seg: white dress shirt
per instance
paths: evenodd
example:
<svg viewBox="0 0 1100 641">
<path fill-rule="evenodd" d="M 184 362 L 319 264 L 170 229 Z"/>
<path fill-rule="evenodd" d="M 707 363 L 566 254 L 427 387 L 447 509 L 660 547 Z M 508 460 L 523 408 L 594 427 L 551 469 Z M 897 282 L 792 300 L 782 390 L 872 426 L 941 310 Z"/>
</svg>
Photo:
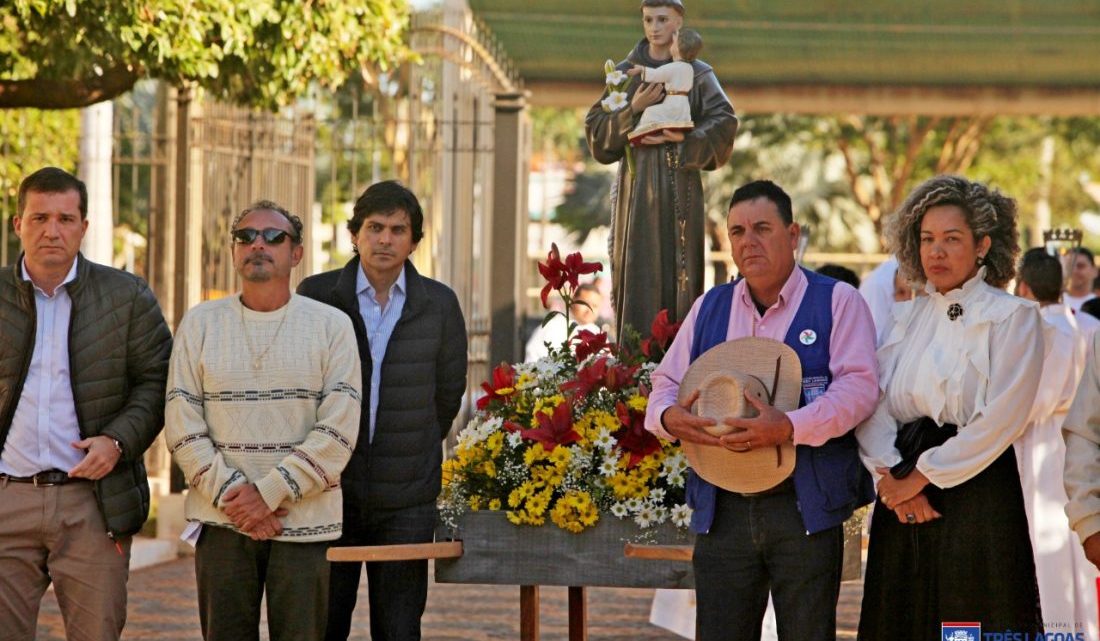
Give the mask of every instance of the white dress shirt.
<svg viewBox="0 0 1100 641">
<path fill-rule="evenodd" d="M 33 287 L 36 312 L 35 342 L 30 364 L 7 438 L 0 456 L 0 472 L 16 476 L 30 476 L 40 472 L 54 469 L 68 472 L 83 459 L 85 452 L 72 447 L 71 443 L 81 440 L 71 382 L 69 354 L 69 330 L 72 308 L 66 285 L 75 279 L 77 263 L 75 259 L 70 271 L 51 296 L 37 286 Z M 20 265 L 23 280 L 29 280 L 25 261 Z"/>
<path fill-rule="evenodd" d="M 384 307 L 377 302 L 375 290 L 360 266 L 358 271 L 356 288 L 360 312 L 367 334 L 372 363 L 372 372 L 370 380 L 369 423 L 369 442 L 372 442 L 376 427 L 376 420 L 380 389 L 381 370 L 389 340 L 402 312 L 406 298 L 406 277 L 404 266 L 395 282 L 390 288 L 387 302 Z"/>
</svg>

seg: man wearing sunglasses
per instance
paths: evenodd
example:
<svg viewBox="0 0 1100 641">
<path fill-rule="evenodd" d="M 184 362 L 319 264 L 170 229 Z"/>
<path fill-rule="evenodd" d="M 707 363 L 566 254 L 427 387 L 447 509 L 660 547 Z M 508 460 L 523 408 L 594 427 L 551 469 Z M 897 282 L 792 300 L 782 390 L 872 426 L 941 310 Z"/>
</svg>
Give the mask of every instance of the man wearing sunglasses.
<svg viewBox="0 0 1100 641">
<path fill-rule="evenodd" d="M 337 545 L 348 546 L 431 542 L 437 516 L 435 502 L 441 487 L 442 444 L 457 414 L 466 385 L 467 347 L 465 325 L 456 295 L 448 286 L 420 275 L 408 258 L 423 236 L 423 213 L 415 194 L 394 180 L 372 184 L 357 200 L 348 226 L 357 255 L 344 268 L 307 278 L 299 286 L 298 292 L 337 307 L 350 317 L 355 327 L 365 389 L 359 441 L 343 476 L 345 529 Z M 427 599 L 427 561 L 367 563 L 371 637 L 372 641 L 420 640 L 420 622 Z M 347 640 L 360 580 L 361 564 L 341 563 L 333 565 L 327 639 Z"/>
<path fill-rule="evenodd" d="M 84 183 L 62 169 L 47 166 L 26 177 L 19 186 L 14 229 L 24 249 L 15 265 L 0 268 L 0 640 L 33 639 L 41 597 L 52 582 L 69 638 L 118 639 L 125 623 L 131 535 L 139 530 L 149 513 L 149 490 L 142 456 L 160 431 L 163 422 L 165 379 L 172 338 L 155 299 L 146 283 L 134 275 L 87 260 L 79 250 L 87 225 L 88 194 Z"/>
<path fill-rule="evenodd" d="M 243 210 L 230 227 L 234 266 L 241 280 L 241 294 L 200 304 L 189 311 L 180 324 L 169 369 L 166 432 L 168 446 L 191 486 L 185 506 L 190 535 L 197 533 L 196 568 L 201 628 L 206 641 L 256 638 L 262 598 L 266 592 L 269 631 L 273 639 L 319 640 L 324 636 L 330 568 L 324 556 L 330 543 L 340 536 L 342 525 L 341 475 L 358 437 L 361 399 L 360 365 L 352 325 L 343 313 L 290 291 L 291 270 L 302 260 L 302 224 L 299 218 L 271 201 L 260 201 Z"/>
</svg>

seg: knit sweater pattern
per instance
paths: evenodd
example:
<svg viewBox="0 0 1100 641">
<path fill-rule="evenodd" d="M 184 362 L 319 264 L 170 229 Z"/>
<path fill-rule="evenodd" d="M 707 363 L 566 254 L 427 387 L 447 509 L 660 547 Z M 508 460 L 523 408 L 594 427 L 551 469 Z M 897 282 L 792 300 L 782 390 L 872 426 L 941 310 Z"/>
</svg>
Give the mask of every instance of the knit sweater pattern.
<svg viewBox="0 0 1100 641">
<path fill-rule="evenodd" d="M 272 540 L 301 542 L 334 540 L 340 536 L 342 523 L 341 473 L 350 457 L 358 437 L 362 396 L 360 363 L 352 323 L 338 310 L 294 294 L 287 305 L 270 313 L 249 310 L 236 295 L 192 307 L 179 326 L 169 368 L 165 431 L 169 449 L 191 485 L 185 501 L 186 519 L 210 525 L 234 528 L 224 509 L 226 492 L 239 484 L 254 483 L 269 509 L 286 508 L 282 533 Z"/>
</svg>

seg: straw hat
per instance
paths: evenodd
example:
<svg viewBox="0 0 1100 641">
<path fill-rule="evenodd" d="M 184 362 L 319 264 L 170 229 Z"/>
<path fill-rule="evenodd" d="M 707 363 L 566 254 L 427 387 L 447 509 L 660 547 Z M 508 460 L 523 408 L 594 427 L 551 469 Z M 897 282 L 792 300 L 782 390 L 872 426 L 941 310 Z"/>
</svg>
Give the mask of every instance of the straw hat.
<svg viewBox="0 0 1100 641">
<path fill-rule="evenodd" d="M 681 403 L 698 388 L 700 396 L 692 408 L 692 413 L 714 419 L 718 424 L 706 429 L 715 436 L 733 432 L 733 428 L 721 422 L 726 417 L 750 417 L 758 414 L 745 398 L 746 391 L 785 412 L 797 409 L 801 393 L 802 375 L 800 362 L 795 351 L 782 342 L 767 338 L 747 337 L 724 342 L 708 350 L 692 363 L 681 382 L 678 399 Z M 761 492 L 776 486 L 792 474 L 795 464 L 795 446 L 790 442 L 774 447 L 759 447 L 746 452 L 733 452 L 723 447 L 702 445 L 683 441 L 682 447 L 692 467 L 701 478 L 721 488 L 738 493 Z"/>
</svg>

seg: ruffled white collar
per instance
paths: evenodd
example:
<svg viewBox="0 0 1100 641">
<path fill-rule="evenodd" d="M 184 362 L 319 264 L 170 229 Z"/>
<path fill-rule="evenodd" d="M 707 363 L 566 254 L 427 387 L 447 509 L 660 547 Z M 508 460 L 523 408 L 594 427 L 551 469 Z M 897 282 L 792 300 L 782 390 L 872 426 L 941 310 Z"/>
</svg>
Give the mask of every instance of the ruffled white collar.
<svg viewBox="0 0 1100 641">
<path fill-rule="evenodd" d="M 960 287 L 943 294 L 926 284 L 928 295 L 895 305 L 893 325 L 879 349 L 880 387 L 884 392 L 895 377 L 898 361 L 906 346 L 905 341 L 930 341 L 921 347 L 926 366 L 922 368 L 928 376 L 924 381 L 934 419 L 945 404 L 947 388 L 958 388 L 967 368 L 963 365 L 968 361 L 987 382 L 990 376 L 989 347 L 989 330 L 1021 307 L 1034 304 L 995 288 L 984 281 L 986 270 L 983 266 L 975 275 Z M 949 315 L 951 305 L 958 305 L 960 313 Z M 977 388 L 986 389 L 984 383 Z"/>
</svg>

